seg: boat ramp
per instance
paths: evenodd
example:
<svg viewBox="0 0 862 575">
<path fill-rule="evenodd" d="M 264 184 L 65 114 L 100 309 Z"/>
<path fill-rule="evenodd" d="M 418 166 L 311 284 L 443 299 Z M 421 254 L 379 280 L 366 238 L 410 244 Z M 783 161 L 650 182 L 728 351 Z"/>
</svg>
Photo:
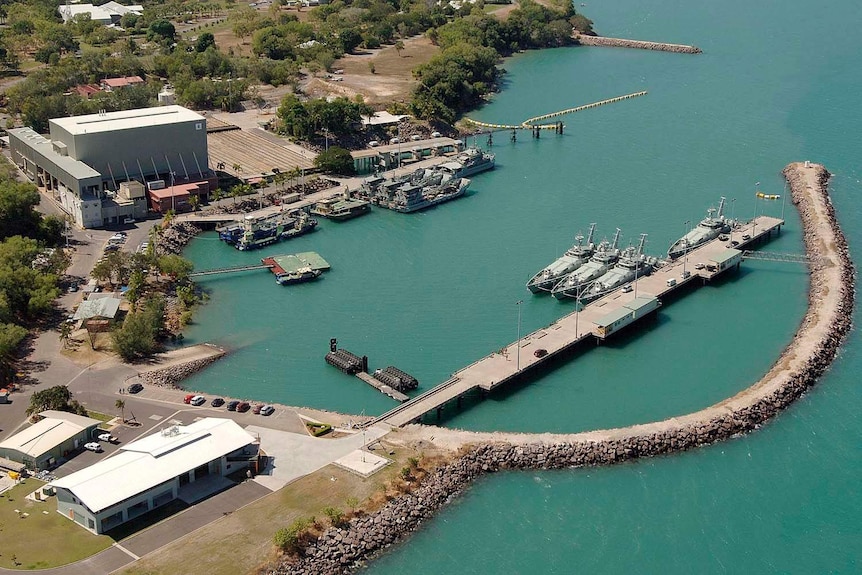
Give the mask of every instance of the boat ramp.
<svg viewBox="0 0 862 575">
<path fill-rule="evenodd" d="M 445 404 L 473 390 L 489 392 L 566 353 L 585 340 L 594 339 L 600 342 L 641 319 L 654 314 L 661 304 L 661 299 L 694 282 L 707 283 L 728 270 L 738 267 L 743 259 L 743 250 L 768 239 L 779 232 L 784 220 L 773 217 L 759 216 L 749 223 L 737 226 L 733 231 L 733 237 L 741 240 L 732 248 L 727 247 L 728 240 L 715 239 L 691 251 L 685 256 L 668 263 L 649 275 L 632 282 L 630 291 L 617 290 L 504 347 L 455 372 L 450 379 L 373 419 L 367 424 L 384 423 L 397 427 L 419 421 L 425 414 L 435 411 L 439 414 Z"/>
</svg>

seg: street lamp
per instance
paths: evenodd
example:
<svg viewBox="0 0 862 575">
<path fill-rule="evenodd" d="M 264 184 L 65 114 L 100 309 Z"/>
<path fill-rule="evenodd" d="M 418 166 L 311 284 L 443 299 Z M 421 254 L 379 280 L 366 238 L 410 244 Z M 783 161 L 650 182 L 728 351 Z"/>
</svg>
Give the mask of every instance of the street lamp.
<svg viewBox="0 0 862 575">
<path fill-rule="evenodd" d="M 756 221 L 757 213 L 756 215 L 757 207 L 757 198 L 758 200 L 757 191 L 758 187 L 761 183 L 759 181 L 755 183 L 754 206 L 754 217 L 752 221 L 753 226 L 751 235 L 753 239 L 756 234 Z"/>
<path fill-rule="evenodd" d="M 575 337 L 576 341 L 579 336 L 579 314 L 581 306 L 580 297 L 580 292 L 581 284 L 579 280 L 576 287 L 576 314 Z"/>
<path fill-rule="evenodd" d="M 171 207 L 172 212 L 176 213 L 175 208 L 175 197 L 174 192 L 175 176 L 175 172 L 171 170 L 170 174 L 171 178 L 171 199 L 172 209 Z"/>
<path fill-rule="evenodd" d="M 516 304 L 518 308 L 518 314 L 517 337 L 517 360 L 516 358 L 517 366 L 517 371 L 520 371 L 520 359 L 521 337 L 520 335 L 521 331 L 521 305 L 523 302 L 523 300 L 517 300 Z"/>
<path fill-rule="evenodd" d="M 684 250 L 683 267 L 683 272 L 682 276 L 683 280 L 687 278 L 686 272 L 687 252 L 689 245 L 689 241 L 687 236 L 689 232 L 690 226 L 690 220 L 684 221 L 686 232 L 684 236 L 685 246 Z"/>
<path fill-rule="evenodd" d="M 730 234 L 730 247 L 733 247 L 733 243 L 732 236 L 734 228 L 736 223 L 734 218 L 735 198 L 731 198 L 731 211 Z"/>
</svg>

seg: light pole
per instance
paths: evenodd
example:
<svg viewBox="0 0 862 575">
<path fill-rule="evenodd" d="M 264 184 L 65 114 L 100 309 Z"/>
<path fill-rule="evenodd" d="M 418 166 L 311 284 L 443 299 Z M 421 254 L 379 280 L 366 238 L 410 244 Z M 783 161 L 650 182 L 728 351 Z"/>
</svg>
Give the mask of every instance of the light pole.
<svg viewBox="0 0 862 575">
<path fill-rule="evenodd" d="M 579 338 L 579 314 L 581 305 L 580 304 L 580 289 L 581 285 L 579 281 L 576 287 L 576 314 L 575 339 Z"/>
<path fill-rule="evenodd" d="M 172 171 L 170 172 L 171 178 L 171 203 L 172 207 L 171 209 L 174 214 L 176 213 L 175 210 L 175 198 L 174 193 L 175 177 L 175 173 L 176 172 Z"/>
<path fill-rule="evenodd" d="M 687 250 L 689 245 L 689 241 L 687 237 L 690 227 L 690 220 L 684 221 L 686 232 L 684 236 L 685 246 L 684 250 L 683 267 L 683 272 L 682 276 L 683 280 L 687 278 L 686 271 L 687 254 Z"/>
<path fill-rule="evenodd" d="M 758 187 L 761 183 L 759 181 L 755 183 L 754 206 L 754 217 L 752 221 L 753 227 L 751 236 L 753 239 L 756 234 L 756 223 L 757 199 L 758 199 L 757 192 Z"/>
<path fill-rule="evenodd" d="M 731 212 L 730 235 L 730 247 L 733 247 L 733 243 L 732 236 L 735 225 L 734 213 L 735 203 L 735 198 L 731 198 Z"/>
<path fill-rule="evenodd" d="M 398 156 L 397 167 L 400 168 L 401 166 L 401 133 L 402 123 L 400 119 L 397 125 L 398 129 Z"/>
<path fill-rule="evenodd" d="M 521 305 L 523 302 L 523 300 L 517 300 L 516 304 L 518 308 L 518 313 L 517 336 L 517 353 L 516 355 L 517 371 L 520 371 L 520 355 L 521 339 L 520 335 L 521 331 Z"/>
</svg>

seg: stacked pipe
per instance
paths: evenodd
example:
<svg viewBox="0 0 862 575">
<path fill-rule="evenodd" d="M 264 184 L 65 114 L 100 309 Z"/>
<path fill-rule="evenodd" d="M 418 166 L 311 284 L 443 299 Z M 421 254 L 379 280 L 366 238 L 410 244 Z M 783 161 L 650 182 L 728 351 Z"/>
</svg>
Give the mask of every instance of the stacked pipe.
<svg viewBox="0 0 862 575">
<path fill-rule="evenodd" d="M 361 358 L 350 352 L 342 349 L 337 349 L 326 354 L 325 359 L 326 362 L 338 368 L 344 372 L 353 375 L 361 371 L 363 367 L 363 362 Z"/>
<path fill-rule="evenodd" d="M 391 365 L 381 370 L 376 370 L 373 375 L 375 379 L 401 392 L 413 390 L 418 387 L 418 381 L 412 376 Z"/>
</svg>

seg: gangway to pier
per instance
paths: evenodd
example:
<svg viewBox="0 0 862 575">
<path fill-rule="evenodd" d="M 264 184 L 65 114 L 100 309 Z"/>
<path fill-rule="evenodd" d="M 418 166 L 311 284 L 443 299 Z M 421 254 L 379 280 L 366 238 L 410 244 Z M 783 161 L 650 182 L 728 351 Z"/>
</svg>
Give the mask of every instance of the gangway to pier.
<svg viewBox="0 0 862 575">
<path fill-rule="evenodd" d="M 271 269 L 275 264 L 256 264 L 254 265 L 245 265 L 205 270 L 190 273 L 187 277 L 196 277 L 221 274 L 228 273 L 232 273 L 264 269 Z"/>
<path fill-rule="evenodd" d="M 601 324 L 625 307 L 630 307 L 637 298 L 661 299 L 686 286 L 710 282 L 726 271 L 737 266 L 743 253 L 752 254 L 745 249 L 778 234 L 785 220 L 767 216 L 759 216 L 752 221 L 734 226 L 733 235 L 742 239 L 732 247 L 726 239 L 717 238 L 660 267 L 650 275 L 639 278 L 630 284 L 634 289 L 624 292 L 619 289 L 560 318 L 549 325 L 525 335 L 518 340 L 454 372 L 449 379 L 371 420 L 366 425 L 381 423 L 397 427 L 421 420 L 422 416 L 435 410 L 439 413 L 445 404 L 475 390 L 490 392 L 521 377 L 528 372 L 566 353 L 577 345 L 588 340 L 604 341 Z"/>
<path fill-rule="evenodd" d="M 743 259 L 748 259 L 764 261 L 788 263 L 798 263 L 802 264 L 819 263 L 822 261 L 828 261 L 828 259 L 815 256 L 814 257 L 803 254 L 795 254 L 771 252 L 751 251 L 747 250 L 743 252 Z"/>
</svg>

